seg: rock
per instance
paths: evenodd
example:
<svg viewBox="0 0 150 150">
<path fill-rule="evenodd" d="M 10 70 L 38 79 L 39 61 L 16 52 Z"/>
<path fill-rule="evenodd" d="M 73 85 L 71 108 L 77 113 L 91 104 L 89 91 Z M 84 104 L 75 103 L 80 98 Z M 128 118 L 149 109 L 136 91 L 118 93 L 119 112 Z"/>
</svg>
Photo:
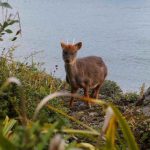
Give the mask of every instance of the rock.
<svg viewBox="0 0 150 150">
<path fill-rule="evenodd" d="M 89 115 L 90 116 L 92 117 L 97 116 L 97 112 L 90 112 Z"/>
<path fill-rule="evenodd" d="M 138 105 L 142 105 L 143 103 L 146 104 L 150 103 L 150 87 L 149 87 L 144 94 L 141 99 L 138 100 L 136 104 L 138 107 Z"/>
<path fill-rule="evenodd" d="M 145 116 L 150 116 L 150 106 L 144 106 L 146 107 L 142 107 L 144 108 L 142 109 Z"/>
</svg>

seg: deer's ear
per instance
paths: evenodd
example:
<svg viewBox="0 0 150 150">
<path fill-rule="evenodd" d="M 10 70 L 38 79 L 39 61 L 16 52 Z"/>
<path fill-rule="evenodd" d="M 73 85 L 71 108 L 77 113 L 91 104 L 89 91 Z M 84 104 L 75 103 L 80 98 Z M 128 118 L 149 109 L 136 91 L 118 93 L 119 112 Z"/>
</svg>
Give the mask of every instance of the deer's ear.
<svg viewBox="0 0 150 150">
<path fill-rule="evenodd" d="M 62 42 L 61 41 L 61 45 L 62 49 L 65 49 L 66 48 L 66 44 Z"/>
<path fill-rule="evenodd" d="M 75 44 L 76 49 L 79 50 L 82 46 L 82 42 L 79 42 Z"/>
</svg>

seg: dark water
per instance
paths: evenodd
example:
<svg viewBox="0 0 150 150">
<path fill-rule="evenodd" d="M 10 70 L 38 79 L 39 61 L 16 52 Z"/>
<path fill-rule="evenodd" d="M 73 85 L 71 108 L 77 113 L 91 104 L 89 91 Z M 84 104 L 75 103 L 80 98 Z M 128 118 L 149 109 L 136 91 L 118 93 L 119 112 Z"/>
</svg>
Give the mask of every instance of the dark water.
<svg viewBox="0 0 150 150">
<path fill-rule="evenodd" d="M 15 44 L 19 45 L 16 52 L 16 57 L 20 60 L 22 56 L 26 56 L 32 52 L 42 50 L 44 51 L 35 57 L 35 60 L 45 62 L 44 66 L 50 74 L 53 70 L 55 65 L 59 66 L 56 76 L 64 79 L 64 70 L 61 55 L 60 41 L 68 41 L 72 42 L 74 38 L 76 42 L 81 41 L 83 42 L 83 47 L 79 53 L 79 57 L 90 55 L 102 56 L 108 66 L 109 72 L 108 79 L 114 80 L 125 90 L 138 91 L 142 83 L 146 83 L 147 86 L 150 85 L 150 1 L 148 0 L 76 0 L 35 0 L 13 0 L 8 2 L 13 4 L 14 9 L 19 11 L 21 19 L 23 34 L 22 38 Z"/>
</svg>

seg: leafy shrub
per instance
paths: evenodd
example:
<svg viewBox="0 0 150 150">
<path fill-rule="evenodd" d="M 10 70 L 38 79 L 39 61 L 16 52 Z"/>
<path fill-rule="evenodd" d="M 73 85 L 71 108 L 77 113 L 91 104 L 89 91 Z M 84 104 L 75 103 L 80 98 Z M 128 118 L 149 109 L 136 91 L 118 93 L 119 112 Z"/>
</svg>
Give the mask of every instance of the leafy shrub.
<svg viewBox="0 0 150 150">
<path fill-rule="evenodd" d="M 8 77 L 13 76 L 17 77 L 21 81 L 23 89 L 23 94 L 21 97 L 19 91 L 15 85 L 12 85 L 0 94 L 0 117 L 3 118 L 7 115 L 9 115 L 9 117 L 17 117 L 17 113 L 19 108 L 19 103 L 22 98 L 26 99 L 25 100 L 26 106 L 28 111 L 27 112 L 28 117 L 31 118 L 35 109 L 35 108 L 41 99 L 49 94 L 58 90 L 63 87 L 64 84 L 61 80 L 51 76 L 47 74 L 43 71 L 38 70 L 38 65 L 34 64 L 34 66 L 31 66 L 27 65 L 17 62 L 13 61 L 12 57 L 8 59 L 8 54 L 7 56 L 3 55 L 0 59 L 0 75 L 1 73 L 0 80 L 0 86 L 5 82 Z M 57 114 L 45 108 L 41 112 L 39 116 L 39 118 L 40 116 L 42 121 L 51 120 L 52 122 L 52 118 L 50 119 L 49 120 L 49 116 L 54 116 L 53 118 L 55 121 L 57 117 L 59 120 L 59 118 Z M 62 108 L 62 104 L 55 99 L 55 102 L 53 102 L 58 108 Z M 63 110 L 67 111 L 66 109 Z"/>
<path fill-rule="evenodd" d="M 122 91 L 120 87 L 119 88 L 119 84 L 118 86 L 117 83 L 113 81 L 109 80 L 106 80 L 101 88 L 100 93 L 101 94 L 107 97 L 115 99 L 119 99 L 121 97 L 122 93 Z"/>
<path fill-rule="evenodd" d="M 133 103 L 137 102 L 138 98 L 139 100 L 139 95 L 135 92 L 129 92 L 131 93 L 126 93 L 122 96 L 122 100 L 125 102 L 129 103 Z"/>
<path fill-rule="evenodd" d="M 138 140 L 141 148 L 142 149 L 148 149 L 146 148 L 150 147 L 150 137 L 149 139 L 150 135 L 150 119 L 143 119 L 143 122 L 141 118 L 141 120 L 138 120 L 136 124 L 136 128 L 134 132 L 134 134 L 137 136 L 135 136 L 137 140 L 137 142 Z"/>
<path fill-rule="evenodd" d="M 138 142 L 138 143 L 140 147 L 140 149 L 144 149 L 144 150 L 149 148 L 150 146 L 150 117 L 149 115 L 143 112 L 144 108 L 145 107 L 137 107 L 134 105 L 133 104 L 131 108 L 129 105 L 130 104 L 127 104 L 121 108 L 125 109 L 123 111 L 124 113 L 123 114 L 128 121 L 129 125 L 133 132 L 137 142 Z"/>
<path fill-rule="evenodd" d="M 15 41 L 17 39 L 19 34 L 21 34 L 21 27 L 19 14 L 18 12 L 15 14 L 9 13 L 8 9 L 12 9 L 12 6 L 7 2 L 1 2 L 0 0 L 0 7 L 2 10 L 2 17 L 6 19 L 2 19 L 2 22 L 0 22 L 0 42 L 4 40 L 6 38 L 3 38 L 4 34 L 5 36 L 8 35 L 11 37 L 11 41 Z M 15 34 L 12 36 L 11 36 L 13 33 L 15 29 L 11 30 L 13 29 L 11 29 L 14 24 L 15 24 L 18 23 L 19 25 L 19 30 L 15 31 Z"/>
<path fill-rule="evenodd" d="M 16 120 L 6 117 L 2 127 L 2 134 L 0 131 L 0 141 L 4 141 L 0 144 L 0 148 L 4 149 L 8 149 L 8 144 L 10 147 L 10 149 L 48 149 L 48 146 L 51 150 L 55 150 L 61 146 L 61 150 L 68 149 L 76 148 L 85 149 L 103 149 L 107 150 L 112 149 L 119 149 L 119 145 L 116 142 L 117 128 L 120 127 L 121 131 L 122 131 L 123 135 L 122 139 L 124 139 L 126 144 L 123 146 L 132 149 L 138 150 L 138 146 L 126 120 L 115 106 L 111 104 L 108 104 L 100 100 L 92 100 L 101 106 L 107 106 L 104 124 L 102 129 L 101 134 L 96 130 L 71 116 L 68 115 L 62 111 L 47 104 L 48 108 L 62 115 L 80 125 L 85 128 L 84 130 L 70 129 L 67 128 L 67 124 L 63 124 L 59 121 L 49 124 L 39 123 L 39 121 L 35 121 L 40 110 L 39 108 L 35 113 L 33 120 L 31 120 L 27 124 L 23 126 L 19 125 L 14 129 L 12 129 L 16 122 Z M 80 134 L 84 137 L 87 137 L 95 141 L 93 144 L 78 141 L 78 142 L 68 142 L 68 137 Z M 55 97 L 64 96 L 73 96 L 69 93 L 58 92 L 52 94 L 48 100 L 50 100 Z M 61 133 L 66 137 L 64 141 L 60 136 L 54 136 L 52 139 L 52 136 L 57 133 Z M 47 101 L 44 100 L 40 104 L 42 108 Z M 83 97 L 81 99 L 86 101 L 90 99 Z M 102 141 L 101 137 L 105 137 L 105 141 Z"/>
</svg>

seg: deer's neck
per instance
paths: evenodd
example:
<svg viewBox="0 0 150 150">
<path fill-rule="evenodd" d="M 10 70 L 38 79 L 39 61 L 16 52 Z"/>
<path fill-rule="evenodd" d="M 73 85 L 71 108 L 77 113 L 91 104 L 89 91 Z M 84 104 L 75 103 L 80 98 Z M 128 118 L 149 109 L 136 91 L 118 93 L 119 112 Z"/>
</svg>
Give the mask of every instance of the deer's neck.
<svg viewBox="0 0 150 150">
<path fill-rule="evenodd" d="M 74 81 L 75 79 L 75 77 L 77 73 L 77 69 L 76 60 L 75 62 L 71 64 L 67 64 L 66 62 L 65 66 L 67 77 L 68 77 L 70 82 Z"/>
</svg>

